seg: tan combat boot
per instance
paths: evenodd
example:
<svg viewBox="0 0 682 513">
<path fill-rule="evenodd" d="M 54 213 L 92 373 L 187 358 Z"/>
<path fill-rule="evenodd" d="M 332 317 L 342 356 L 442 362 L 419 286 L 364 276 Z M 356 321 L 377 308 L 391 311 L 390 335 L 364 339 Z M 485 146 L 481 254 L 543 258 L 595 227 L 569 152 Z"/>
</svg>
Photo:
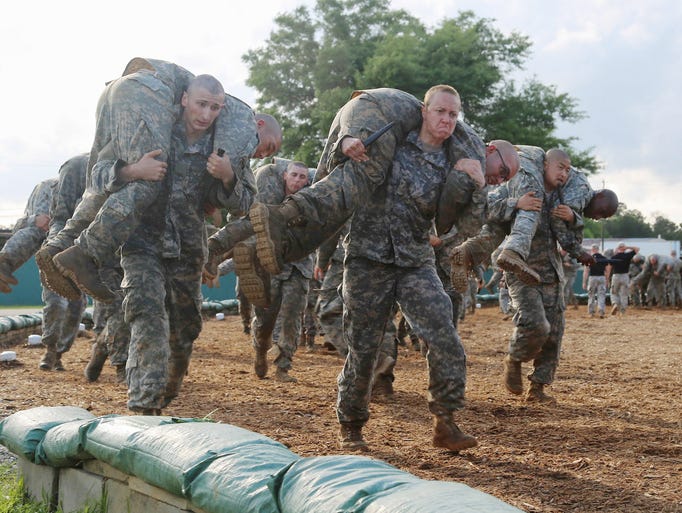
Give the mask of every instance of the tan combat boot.
<svg viewBox="0 0 682 513">
<path fill-rule="evenodd" d="M 434 421 L 433 444 L 435 447 L 444 448 L 453 451 L 459 451 L 477 446 L 477 440 L 472 436 L 463 433 L 454 422 L 452 419 L 452 414 L 434 415 Z"/>
<path fill-rule="evenodd" d="M 521 373 L 521 362 L 514 360 L 508 354 L 504 360 L 503 382 L 507 390 L 514 395 L 519 395 L 523 393 L 523 387 Z"/>
<path fill-rule="evenodd" d="M 342 449 L 357 450 L 363 450 L 368 446 L 362 435 L 362 425 L 350 423 L 341 423 L 339 431 L 339 444 Z"/>
<path fill-rule="evenodd" d="M 524 283 L 530 285 L 535 285 L 539 284 L 541 280 L 539 275 L 532 269 L 528 265 L 517 252 L 509 249 L 503 249 L 497 259 L 497 266 L 506 271 L 512 273 L 520 279 Z"/>
<path fill-rule="evenodd" d="M 531 383 L 530 387 L 526 394 L 525 399 L 526 402 L 535 402 L 545 404 L 556 404 L 556 400 L 551 396 L 544 393 L 544 384 L 532 382 Z"/>
<path fill-rule="evenodd" d="M 100 276 L 98 267 L 93 259 L 88 255 L 78 246 L 75 245 L 56 255 L 53 260 L 54 264 L 62 274 L 71 280 L 84 292 L 96 300 L 105 303 L 111 303 L 116 299 L 116 295 L 104 284 Z"/>
<path fill-rule="evenodd" d="M 39 250 L 35 255 L 35 260 L 40 272 L 41 283 L 54 292 L 72 301 L 80 299 L 82 292 L 72 280 L 63 275 L 54 263 L 53 258 L 63 250 L 55 246 L 46 245 Z"/>
<path fill-rule="evenodd" d="M 261 266 L 257 259 L 256 252 L 256 244 L 252 238 L 234 245 L 233 259 L 235 264 L 235 272 L 239 280 L 239 286 L 240 290 L 247 298 L 251 304 L 258 307 L 267 308 L 270 303 L 270 276 Z"/>
<path fill-rule="evenodd" d="M 301 213 L 294 201 L 288 200 L 279 205 L 268 205 L 256 202 L 252 206 L 249 212 L 249 216 L 257 239 L 257 253 L 259 261 L 266 271 L 272 275 L 279 274 L 283 265 L 282 255 L 284 255 L 282 238 L 288 226 L 300 225 L 304 223 Z"/>
</svg>

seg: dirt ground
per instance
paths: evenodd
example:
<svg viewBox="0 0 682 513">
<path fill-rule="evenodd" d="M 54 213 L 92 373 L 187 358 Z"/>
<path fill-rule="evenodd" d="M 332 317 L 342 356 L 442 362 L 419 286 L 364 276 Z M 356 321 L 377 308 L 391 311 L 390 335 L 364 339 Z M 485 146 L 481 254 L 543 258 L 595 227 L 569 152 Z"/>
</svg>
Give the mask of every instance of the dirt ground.
<svg viewBox="0 0 682 513">
<path fill-rule="evenodd" d="M 559 402 L 553 406 L 527 406 L 522 400 L 507 393 L 500 384 L 503 356 L 512 327 L 511 321 L 503 321 L 496 307 L 485 307 L 463 321 L 460 330 L 468 355 L 467 408 L 457 415 L 457 422 L 465 431 L 478 437 L 479 447 L 456 455 L 431 447 L 431 419 L 426 406 L 426 370 L 424 357 L 410 348 L 400 348 L 393 399 L 377 398 L 372 403 L 370 420 L 363 432 L 371 447 L 367 454 L 423 478 L 462 482 L 493 495 L 527 512 L 682 512 L 682 310 L 630 310 L 626 316 L 589 319 L 582 305 L 579 310 L 569 309 L 561 359 L 556 381 L 549 391 Z M 335 413 L 336 377 L 343 363 L 338 356 L 321 348 L 315 353 L 298 351 L 291 374 L 299 379 L 297 384 L 281 384 L 268 377 L 260 381 L 252 371 L 253 354 L 248 336 L 242 333 L 238 316 L 228 316 L 222 321 L 208 319 L 197 343 L 183 392 L 163 413 L 177 416 L 208 417 L 257 431 L 283 443 L 302 456 L 338 454 Z M 68 371 L 44 373 L 37 368 L 41 350 L 15 346 L 20 364 L 0 367 L 0 416 L 37 405 L 74 405 L 90 409 L 95 415 L 126 414 L 126 390 L 115 382 L 114 367 L 106 367 L 98 383 L 87 384 L 81 374 L 89 355 L 89 339 L 79 338 L 72 351 L 63 358 Z"/>
</svg>

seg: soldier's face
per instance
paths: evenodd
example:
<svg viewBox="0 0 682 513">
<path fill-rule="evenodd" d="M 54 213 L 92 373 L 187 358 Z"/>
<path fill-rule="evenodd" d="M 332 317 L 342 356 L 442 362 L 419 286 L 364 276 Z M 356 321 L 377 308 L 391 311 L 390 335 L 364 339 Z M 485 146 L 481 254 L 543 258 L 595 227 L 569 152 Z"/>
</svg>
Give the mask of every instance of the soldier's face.
<svg viewBox="0 0 682 513">
<path fill-rule="evenodd" d="M 285 184 L 285 194 L 288 195 L 296 193 L 308 183 L 308 169 L 296 166 L 291 168 L 285 172 L 283 176 Z"/>
<path fill-rule="evenodd" d="M 459 97 L 444 91 L 439 91 L 432 96 L 428 106 L 424 105 L 422 108 L 422 115 L 423 119 L 420 137 L 424 142 L 436 146 L 441 145 L 446 139 L 452 135 L 456 126 L 457 118 L 461 109 L 461 102 Z"/>
<path fill-rule="evenodd" d="M 181 102 L 184 108 L 183 117 L 188 135 L 200 135 L 210 128 L 220 113 L 224 100 L 224 94 L 216 95 L 201 87 L 196 87 L 184 93 Z"/>
<path fill-rule="evenodd" d="M 545 184 L 552 190 L 566 183 L 570 169 L 570 161 L 566 159 L 547 159 L 544 166 Z"/>
</svg>

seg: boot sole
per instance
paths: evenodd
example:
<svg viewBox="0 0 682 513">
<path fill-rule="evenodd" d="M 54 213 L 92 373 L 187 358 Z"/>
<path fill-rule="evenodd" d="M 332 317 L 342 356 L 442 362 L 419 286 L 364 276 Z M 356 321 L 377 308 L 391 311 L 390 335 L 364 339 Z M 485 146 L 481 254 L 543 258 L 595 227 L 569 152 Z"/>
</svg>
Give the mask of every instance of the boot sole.
<svg viewBox="0 0 682 513">
<path fill-rule="evenodd" d="M 250 250 L 246 245 L 239 244 L 234 248 L 233 258 L 235 265 L 235 272 L 239 279 L 239 287 L 253 305 L 264 308 L 269 307 L 269 300 L 263 280 L 256 271 L 255 264 L 252 260 L 253 256 Z"/>
<path fill-rule="evenodd" d="M 434 447 L 441 448 L 451 451 L 456 452 L 476 447 L 478 443 L 476 439 L 472 437 L 466 437 L 457 443 L 453 443 L 449 444 L 434 437 L 433 442 Z"/>
<path fill-rule="evenodd" d="M 52 257 L 47 249 L 43 248 L 35 254 L 36 263 L 40 270 L 41 282 L 48 288 L 54 292 L 67 299 L 73 301 L 79 300 L 82 294 L 81 290 L 68 278 L 62 275 L 58 268 L 55 264 Z"/>
<path fill-rule="evenodd" d="M 273 244 L 269 225 L 269 211 L 266 205 L 257 203 L 250 208 L 249 215 L 253 229 L 256 235 L 256 250 L 258 259 L 265 270 L 272 275 L 280 274 L 281 270 L 278 262 L 275 245 Z"/>
<path fill-rule="evenodd" d="M 462 294 L 466 292 L 469 286 L 468 279 L 468 270 L 466 252 L 464 249 L 453 251 L 451 258 L 450 278 L 453 288 L 458 292 Z"/>
<path fill-rule="evenodd" d="M 540 277 L 536 272 L 529 268 L 525 262 L 510 259 L 500 256 L 497 261 L 497 266 L 507 272 L 513 273 L 516 276 L 524 283 L 528 285 L 537 285 L 541 282 Z"/>
<path fill-rule="evenodd" d="M 96 300 L 102 303 L 109 304 L 113 302 L 116 298 L 115 294 L 110 292 L 106 296 L 94 291 L 80 280 L 75 272 L 68 268 L 60 264 L 58 260 L 53 259 L 53 263 L 59 271 L 61 271 L 62 275 L 69 279 L 82 291 Z"/>
</svg>

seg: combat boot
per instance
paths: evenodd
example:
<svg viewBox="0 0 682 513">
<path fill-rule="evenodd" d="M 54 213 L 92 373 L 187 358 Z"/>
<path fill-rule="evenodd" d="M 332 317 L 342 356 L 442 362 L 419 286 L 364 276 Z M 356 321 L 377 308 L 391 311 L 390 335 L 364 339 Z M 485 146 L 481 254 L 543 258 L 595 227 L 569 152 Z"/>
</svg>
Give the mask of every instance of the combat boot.
<svg viewBox="0 0 682 513">
<path fill-rule="evenodd" d="M 362 435 L 362 425 L 351 423 L 341 423 L 339 433 L 339 444 L 342 449 L 358 450 L 362 450 L 366 448 L 367 444 Z"/>
<path fill-rule="evenodd" d="M 41 359 L 39 366 L 40 370 L 50 371 L 54 369 L 55 364 L 57 360 L 57 352 L 55 347 L 47 347 L 45 352 Z"/>
<path fill-rule="evenodd" d="M 55 363 L 53 367 L 54 370 L 62 372 L 66 370 L 62 362 L 61 358 L 63 353 L 58 351 L 56 357 Z"/>
<path fill-rule="evenodd" d="M 471 267 L 471 258 L 470 254 L 465 243 L 455 247 L 450 256 L 450 275 L 451 283 L 456 292 L 463 294 L 467 291 L 469 286 L 468 275 L 469 268 Z"/>
<path fill-rule="evenodd" d="M 534 402 L 546 404 L 556 404 L 556 400 L 551 396 L 544 393 L 544 384 L 532 382 L 526 394 L 525 399 L 526 402 Z"/>
<path fill-rule="evenodd" d="M 509 249 L 503 249 L 500 253 L 497 259 L 497 266 L 503 270 L 512 273 L 524 283 L 528 285 L 536 285 L 540 283 L 541 279 L 537 272 L 530 268 L 517 252 Z"/>
<path fill-rule="evenodd" d="M 6 255 L 0 254 L 0 292 L 6 293 L 10 293 L 11 289 L 8 285 L 16 285 L 19 283 L 16 279 L 12 274 L 11 266 L 10 265 L 6 258 Z"/>
<path fill-rule="evenodd" d="M 521 373 L 521 362 L 514 360 L 508 354 L 504 359 L 504 363 L 503 382 L 507 390 L 514 395 L 519 395 L 523 393 L 523 387 Z"/>
<path fill-rule="evenodd" d="M 448 414 L 434 415 L 433 445 L 440 448 L 444 448 L 451 451 L 459 451 L 477 446 L 477 440 L 472 436 L 463 433 L 454 422 L 452 419 L 452 414 Z"/>
<path fill-rule="evenodd" d="M 267 354 L 267 350 L 264 346 L 255 348 L 256 354 L 254 364 L 254 370 L 257 377 L 263 379 L 267 375 L 268 369 Z"/>
<path fill-rule="evenodd" d="M 306 333 L 305 338 L 305 342 L 306 350 L 309 352 L 315 352 L 316 348 L 315 347 L 315 335 Z"/>
<path fill-rule="evenodd" d="M 375 379 L 372 391 L 375 396 L 388 398 L 392 397 L 394 393 L 393 386 L 393 380 L 391 376 L 385 375 L 378 375 Z"/>
<path fill-rule="evenodd" d="M 104 284 L 99 274 L 99 269 L 94 260 L 90 257 L 78 246 L 74 245 L 54 257 L 54 263 L 61 273 L 70 279 L 84 292 L 96 300 L 105 303 L 111 303 L 116 299 L 116 295 Z"/>
<path fill-rule="evenodd" d="M 127 382 L 126 368 L 126 364 L 119 364 L 115 366 L 116 368 L 116 381 L 117 383 L 126 384 Z"/>
<path fill-rule="evenodd" d="M 288 369 L 280 368 L 282 367 L 278 367 L 275 376 L 275 380 L 280 382 L 287 383 L 295 383 L 298 381 L 295 377 L 288 375 Z"/>
<path fill-rule="evenodd" d="M 235 265 L 235 271 L 239 279 L 239 286 L 240 290 L 254 306 L 265 308 L 269 306 L 270 302 L 270 277 L 267 272 L 263 269 L 257 259 L 255 242 L 252 238 L 248 240 L 238 243 L 234 249 L 233 257 Z"/>
<path fill-rule="evenodd" d="M 53 258 L 63 250 L 55 246 L 45 245 L 35 254 L 35 260 L 40 272 L 41 281 L 44 286 L 68 300 L 75 301 L 81 298 L 81 291 L 73 281 L 61 273 L 54 263 Z"/>
<path fill-rule="evenodd" d="M 88 382 L 94 382 L 98 379 L 108 356 L 106 345 L 101 338 L 101 333 L 92 345 L 91 350 L 91 356 L 89 361 L 84 370 L 84 375 Z"/>
<path fill-rule="evenodd" d="M 268 205 L 256 202 L 251 207 L 249 215 L 257 240 L 257 253 L 259 261 L 266 271 L 273 275 L 280 273 L 283 265 L 283 238 L 287 227 L 305 224 L 302 214 L 294 201 L 289 200 L 277 205 Z"/>
<path fill-rule="evenodd" d="M 182 386 L 183 381 L 188 372 L 189 362 L 189 358 L 184 356 L 179 357 L 174 357 L 169 359 L 169 365 L 168 376 L 164 394 L 164 399 L 162 403 L 162 408 L 167 407 L 173 399 L 177 397 Z"/>
<path fill-rule="evenodd" d="M 147 409 L 143 409 L 140 413 L 145 416 L 160 416 L 161 414 L 161 409 L 149 408 Z"/>
</svg>

